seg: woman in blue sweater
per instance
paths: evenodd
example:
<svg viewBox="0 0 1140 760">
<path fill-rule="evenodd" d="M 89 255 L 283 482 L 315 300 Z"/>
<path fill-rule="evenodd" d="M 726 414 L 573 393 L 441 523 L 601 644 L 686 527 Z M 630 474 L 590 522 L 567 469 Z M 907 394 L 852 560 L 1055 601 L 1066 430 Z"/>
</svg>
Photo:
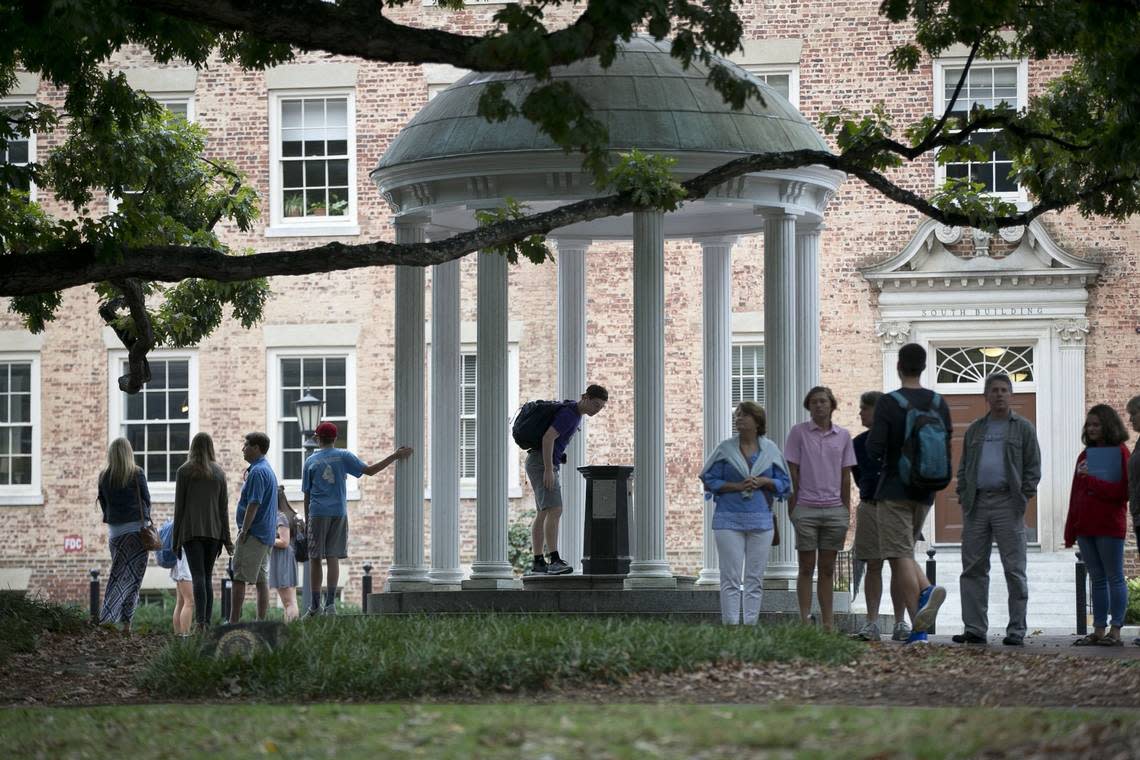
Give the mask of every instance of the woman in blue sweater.
<svg viewBox="0 0 1140 760">
<path fill-rule="evenodd" d="M 747 401 L 740 404 L 733 415 L 737 434 L 718 445 L 706 462 L 700 476 L 708 498 L 714 499 L 716 504 L 712 525 L 719 557 L 721 610 L 723 624 L 740 623 L 742 580 L 744 624 L 751 625 L 758 623 L 762 597 L 762 583 L 775 533 L 775 526 L 772 501 L 788 497 L 791 491 L 791 481 L 786 463 L 776 444 L 766 437 L 766 413 L 759 405 Z"/>
<path fill-rule="evenodd" d="M 108 524 L 109 545 L 112 561 L 99 623 L 121 623 L 125 632 L 129 633 L 149 555 L 139 536 L 139 530 L 150 521 L 151 500 L 145 473 L 135 464 L 132 447 L 126 438 L 117 438 L 108 446 L 107 467 L 100 474 L 98 484 L 98 501 L 102 511 L 103 521 Z"/>
</svg>

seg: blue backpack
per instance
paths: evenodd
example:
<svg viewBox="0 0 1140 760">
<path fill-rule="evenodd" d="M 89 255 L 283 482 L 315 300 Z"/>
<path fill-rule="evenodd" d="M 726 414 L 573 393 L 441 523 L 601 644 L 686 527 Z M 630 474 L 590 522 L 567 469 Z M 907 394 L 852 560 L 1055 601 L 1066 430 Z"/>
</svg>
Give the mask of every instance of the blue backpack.
<svg viewBox="0 0 1140 760">
<path fill-rule="evenodd" d="M 176 554 L 173 550 L 173 520 L 167 520 L 159 529 L 158 533 L 162 544 L 161 548 L 155 551 L 156 563 L 161 567 L 167 569 L 173 569 L 177 563 L 178 559 Z"/>
<path fill-rule="evenodd" d="M 925 491 L 937 491 L 943 489 L 950 483 L 952 466 L 949 439 L 944 421 L 938 410 L 941 404 L 941 396 L 935 392 L 927 409 L 913 408 L 901 392 L 895 391 L 890 394 L 905 413 L 905 425 L 904 438 L 898 462 L 898 472 L 901 480 L 906 486 Z"/>
</svg>

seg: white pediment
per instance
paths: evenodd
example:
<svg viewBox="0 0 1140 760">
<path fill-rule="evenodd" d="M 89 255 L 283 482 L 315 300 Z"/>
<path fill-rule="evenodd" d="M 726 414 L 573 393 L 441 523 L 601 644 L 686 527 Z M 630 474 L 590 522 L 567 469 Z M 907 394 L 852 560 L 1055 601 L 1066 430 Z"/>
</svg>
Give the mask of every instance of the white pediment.
<svg viewBox="0 0 1140 760">
<path fill-rule="evenodd" d="M 1058 246 L 1039 222 L 1034 219 L 1027 227 L 1003 228 L 995 237 L 982 231 L 946 226 L 929 219 L 921 224 L 913 237 L 900 253 L 881 263 L 862 269 L 862 275 L 878 289 L 954 290 L 993 287 L 1085 287 L 1095 281 L 1103 264 L 1079 259 Z M 1000 248 L 1001 255 L 991 256 L 991 248 Z"/>
</svg>

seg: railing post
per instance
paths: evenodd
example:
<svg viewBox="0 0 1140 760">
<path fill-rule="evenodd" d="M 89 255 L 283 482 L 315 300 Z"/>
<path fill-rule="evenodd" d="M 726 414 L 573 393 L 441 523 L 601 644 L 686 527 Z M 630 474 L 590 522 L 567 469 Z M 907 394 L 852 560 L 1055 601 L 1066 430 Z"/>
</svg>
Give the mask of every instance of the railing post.
<svg viewBox="0 0 1140 760">
<path fill-rule="evenodd" d="M 1087 635 L 1087 569 L 1079 551 L 1076 556 L 1075 572 L 1076 594 L 1076 620 L 1077 634 L 1082 636 Z"/>
<path fill-rule="evenodd" d="M 372 588 L 373 580 L 371 574 L 373 567 L 371 564 L 366 562 L 363 566 L 364 575 L 362 579 L 362 610 L 364 614 L 368 613 L 369 598 L 372 593 Z"/>
<path fill-rule="evenodd" d="M 90 577 L 89 588 L 89 603 L 91 620 L 92 624 L 98 624 L 100 615 L 100 588 L 99 575 L 100 573 L 98 569 L 92 569 L 89 573 Z"/>
<path fill-rule="evenodd" d="M 926 575 L 931 584 L 936 584 L 936 559 L 935 561 L 936 550 L 931 546 L 926 553 L 928 558 L 926 562 Z M 931 624 L 927 631 L 928 634 L 933 635 L 936 633 L 936 624 Z"/>
</svg>

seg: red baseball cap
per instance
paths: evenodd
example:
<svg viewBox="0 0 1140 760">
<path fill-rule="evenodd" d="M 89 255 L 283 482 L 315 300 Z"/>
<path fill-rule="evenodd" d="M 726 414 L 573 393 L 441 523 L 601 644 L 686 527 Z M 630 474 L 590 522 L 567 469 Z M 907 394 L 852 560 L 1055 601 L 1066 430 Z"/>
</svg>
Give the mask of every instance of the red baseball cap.
<svg viewBox="0 0 1140 760">
<path fill-rule="evenodd" d="M 317 438 L 328 439 L 336 439 L 338 435 L 338 428 L 334 423 L 325 421 L 320 423 L 317 427 L 314 434 Z"/>
</svg>

